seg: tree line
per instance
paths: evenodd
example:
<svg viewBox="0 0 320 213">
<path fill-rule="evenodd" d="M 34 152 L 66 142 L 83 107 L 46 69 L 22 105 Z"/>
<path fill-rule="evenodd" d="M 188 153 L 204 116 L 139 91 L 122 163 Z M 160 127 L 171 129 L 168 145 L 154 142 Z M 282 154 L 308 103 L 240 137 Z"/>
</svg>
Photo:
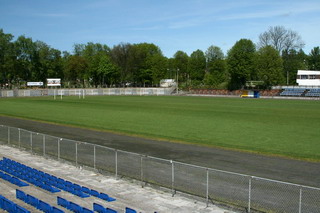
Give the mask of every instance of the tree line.
<svg viewBox="0 0 320 213">
<path fill-rule="evenodd" d="M 114 87 L 135 86 L 139 87 L 159 85 L 160 79 L 178 79 L 181 89 L 196 88 L 239 89 L 244 87 L 248 81 L 259 82 L 259 88 L 269 88 L 274 85 L 295 85 L 297 69 L 320 70 L 320 52 L 319 47 L 314 47 L 308 55 L 301 49 L 305 46 L 298 33 L 280 26 L 270 28 L 259 36 L 259 41 L 256 45 L 250 39 L 239 39 L 225 56 L 220 47 L 212 45 L 206 51 L 196 50 L 189 55 L 181 50 L 177 51 L 172 58 L 165 57 L 159 47 L 152 43 L 141 43 L 135 44 L 121 43 L 112 47 L 98 43 L 75 44 L 72 53 L 56 49 L 41 41 L 35 41 L 23 35 L 14 40 L 14 36 L 0 29 L 0 88 L 22 88 L 26 86 L 26 82 L 46 82 L 46 78 L 62 78 L 63 86 L 68 88 L 79 87 Z"/>
</svg>

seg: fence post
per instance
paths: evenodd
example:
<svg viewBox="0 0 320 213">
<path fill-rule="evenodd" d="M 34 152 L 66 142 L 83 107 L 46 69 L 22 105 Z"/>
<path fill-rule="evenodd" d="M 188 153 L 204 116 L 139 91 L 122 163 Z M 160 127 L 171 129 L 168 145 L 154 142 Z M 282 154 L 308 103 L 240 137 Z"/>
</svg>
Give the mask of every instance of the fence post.
<svg viewBox="0 0 320 213">
<path fill-rule="evenodd" d="M 172 198 L 175 194 L 174 185 L 174 179 L 175 181 L 174 174 L 174 163 L 171 159 L 172 171 Z"/>
<path fill-rule="evenodd" d="M 206 168 L 207 177 L 206 192 L 206 205 L 208 208 L 209 200 L 209 170 L 210 169 Z"/>
<path fill-rule="evenodd" d="M 19 142 L 19 148 L 21 148 L 21 137 L 20 128 L 18 128 L 18 132 Z"/>
<path fill-rule="evenodd" d="M 301 213 L 302 205 L 302 186 L 300 186 L 300 190 L 299 201 L 299 213 Z"/>
<path fill-rule="evenodd" d="M 249 189 L 248 204 L 248 213 L 250 213 L 251 209 L 251 190 L 252 178 L 254 177 L 250 176 L 249 179 Z"/>
<path fill-rule="evenodd" d="M 30 143 L 31 149 L 31 153 L 33 153 L 33 145 L 32 136 L 32 132 L 30 132 Z"/>
<path fill-rule="evenodd" d="M 8 139 L 7 137 L 8 141 L 8 144 L 10 144 L 10 127 L 8 127 Z"/>
<path fill-rule="evenodd" d="M 94 169 L 96 169 L 96 146 L 94 144 Z"/>
<path fill-rule="evenodd" d="M 118 161 L 117 163 L 118 159 L 117 154 L 117 150 L 115 150 L 115 175 L 117 180 L 118 178 Z"/>
<path fill-rule="evenodd" d="M 143 155 L 140 155 L 140 168 L 141 182 L 141 187 L 143 188 L 144 187 L 143 184 Z"/>
<path fill-rule="evenodd" d="M 43 156 L 45 156 L 45 151 L 46 151 L 45 147 L 46 145 L 45 136 L 43 133 Z"/>
<path fill-rule="evenodd" d="M 58 159 L 60 162 L 60 141 L 63 139 L 61 138 L 59 139 L 58 137 Z"/>
<path fill-rule="evenodd" d="M 76 168 L 78 165 L 78 144 L 79 143 L 75 142 L 75 146 L 76 156 L 75 155 L 76 159 Z"/>
</svg>

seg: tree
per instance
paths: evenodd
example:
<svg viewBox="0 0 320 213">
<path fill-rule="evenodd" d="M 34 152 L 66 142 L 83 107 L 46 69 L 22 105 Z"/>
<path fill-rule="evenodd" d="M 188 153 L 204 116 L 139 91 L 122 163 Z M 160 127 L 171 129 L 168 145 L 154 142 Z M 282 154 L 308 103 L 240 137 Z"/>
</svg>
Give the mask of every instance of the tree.
<svg viewBox="0 0 320 213">
<path fill-rule="evenodd" d="M 191 53 L 189 60 L 188 69 L 189 70 L 188 72 L 190 75 L 190 79 L 194 82 L 198 82 L 195 84 L 198 84 L 203 80 L 205 72 L 206 66 L 206 59 L 204 54 L 203 51 L 199 50 L 197 50 Z"/>
<path fill-rule="evenodd" d="M 307 57 L 305 53 L 302 50 L 298 51 L 294 50 L 290 50 L 288 51 L 284 51 L 282 55 L 283 63 L 283 71 L 284 71 L 283 75 L 285 76 L 287 85 L 294 85 L 296 84 L 296 80 L 297 70 L 301 70 L 307 69 L 306 61 Z"/>
<path fill-rule="evenodd" d="M 174 55 L 174 71 L 178 72 L 177 73 L 177 76 L 179 83 L 180 86 L 183 81 L 185 83 L 189 77 L 188 68 L 188 63 L 189 57 L 186 52 L 181 51 L 177 51 Z"/>
<path fill-rule="evenodd" d="M 246 39 L 242 39 L 238 41 L 237 41 L 235 45 L 229 50 L 227 60 L 227 65 L 230 76 L 231 77 L 229 85 L 230 89 L 239 89 L 243 87 L 247 81 L 251 80 L 255 80 L 254 66 L 255 46 L 251 40 Z"/>
<path fill-rule="evenodd" d="M 311 51 L 308 57 L 308 69 L 313 70 L 320 70 L 320 50 L 319 45 L 318 47 L 314 47 Z"/>
<path fill-rule="evenodd" d="M 213 87 L 218 89 L 222 89 L 226 87 L 226 84 L 228 80 L 227 65 L 225 60 L 223 59 L 217 59 L 209 63 L 208 68 L 205 77 L 204 81 L 207 86 Z"/>
<path fill-rule="evenodd" d="M 36 62 L 37 58 L 36 51 L 36 46 L 34 42 L 33 42 L 31 38 L 27 38 L 24 36 L 19 36 L 17 40 L 14 43 L 16 53 L 15 53 L 17 58 L 16 60 L 15 75 L 19 76 L 22 80 L 27 81 L 35 81 L 36 74 L 35 73 Z"/>
<path fill-rule="evenodd" d="M 223 52 L 220 47 L 215 46 L 211 45 L 207 50 L 205 53 L 206 58 L 208 63 L 217 59 L 224 59 L 224 55 Z"/>
<path fill-rule="evenodd" d="M 226 62 L 224 59 L 224 55 L 220 47 L 214 46 L 213 45 L 208 48 L 206 52 L 207 64 L 207 68 L 206 70 L 207 72 L 205 76 L 205 84 L 208 86 L 216 88 L 222 88 L 225 86 L 223 85 L 228 79 Z"/>
<path fill-rule="evenodd" d="M 132 76 L 131 82 L 133 82 L 136 84 L 140 85 L 144 85 L 146 84 L 150 86 L 151 85 L 158 83 L 157 78 L 153 78 L 157 75 L 156 72 L 162 72 L 166 67 L 161 68 L 157 66 L 157 62 L 153 59 L 156 58 L 160 60 L 161 62 L 162 58 L 164 58 L 161 51 L 159 47 L 154 44 L 150 43 L 138 43 L 140 44 L 135 44 L 131 46 L 129 57 L 129 65 Z M 157 82 L 154 82 L 155 79 Z"/>
<path fill-rule="evenodd" d="M 14 50 L 14 46 L 12 42 L 13 36 L 14 35 L 4 33 L 2 29 L 0 29 L 0 88 L 5 85 L 10 83 L 11 81 L 14 77 L 14 71 L 15 59 L 16 59 Z"/>
<path fill-rule="evenodd" d="M 120 69 L 119 68 L 120 74 L 120 82 L 122 83 L 126 82 L 130 79 L 131 75 L 129 66 L 129 62 L 130 50 L 132 46 L 131 44 L 127 43 L 121 43 L 121 44 L 114 46 L 111 51 L 111 58 L 114 64 L 115 63 Z"/>
<path fill-rule="evenodd" d="M 85 84 L 85 74 L 88 67 L 88 64 L 85 58 L 81 56 L 75 55 L 68 57 L 64 71 L 64 75 L 66 80 L 70 82 L 71 82 L 72 85 L 78 85 L 83 87 Z"/>
<path fill-rule="evenodd" d="M 305 44 L 302 40 L 300 35 L 296 32 L 289 29 L 285 29 L 283 26 L 273 26 L 275 27 L 270 27 L 267 31 L 259 35 L 259 47 L 261 48 L 269 45 L 275 48 L 280 54 L 284 51 L 288 51 L 292 49 L 298 50 L 304 47 Z"/>
<path fill-rule="evenodd" d="M 107 55 L 102 55 L 100 58 L 99 64 L 97 69 L 97 73 L 101 81 L 101 85 L 103 86 L 106 84 L 112 85 L 116 80 L 118 76 L 118 67 L 112 63 L 109 56 Z"/>
<path fill-rule="evenodd" d="M 282 59 L 277 50 L 270 46 L 266 46 L 258 50 L 256 57 L 255 64 L 255 68 L 258 75 L 259 80 L 264 82 L 263 85 L 267 88 L 269 88 L 274 85 L 279 85 L 284 83 L 283 68 L 283 63 Z"/>
</svg>

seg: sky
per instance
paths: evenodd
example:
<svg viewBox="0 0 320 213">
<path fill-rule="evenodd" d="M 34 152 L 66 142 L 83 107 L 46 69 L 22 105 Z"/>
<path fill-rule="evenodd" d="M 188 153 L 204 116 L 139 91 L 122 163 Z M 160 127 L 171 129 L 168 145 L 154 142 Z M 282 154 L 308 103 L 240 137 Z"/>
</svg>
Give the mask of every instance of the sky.
<svg viewBox="0 0 320 213">
<path fill-rule="evenodd" d="M 189 55 L 198 49 L 206 51 L 209 46 L 214 45 L 220 47 L 225 54 L 239 40 L 243 38 L 249 39 L 257 44 L 260 34 L 268 30 L 269 26 L 283 26 L 288 29 L 298 32 L 305 44 L 304 50 L 308 55 L 313 47 L 320 46 L 320 0 L 314 0 L 0 0 L 0 27 L 4 32 L 14 35 L 14 40 L 21 35 L 45 42 L 52 47 L 59 50 L 72 52 L 74 44 L 84 44 L 88 42 L 101 43 L 112 47 L 122 42 L 127 43 L 152 43 L 159 46 L 165 56 L 171 57 L 179 50 L 184 51 Z"/>
</svg>

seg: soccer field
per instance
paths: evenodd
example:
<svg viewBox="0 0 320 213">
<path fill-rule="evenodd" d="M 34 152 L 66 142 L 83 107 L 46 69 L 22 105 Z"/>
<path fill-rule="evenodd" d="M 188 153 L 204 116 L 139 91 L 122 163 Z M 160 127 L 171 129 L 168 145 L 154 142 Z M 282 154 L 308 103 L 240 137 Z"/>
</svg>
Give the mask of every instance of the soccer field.
<svg viewBox="0 0 320 213">
<path fill-rule="evenodd" d="M 163 96 L 87 96 L 85 100 L 77 97 L 65 97 L 55 100 L 51 97 L 35 98 L 12 98 L 0 99 L 0 114 L 11 116 L 82 127 L 140 136 L 151 138 L 160 139 L 241 150 L 318 161 L 320 160 L 320 145 L 319 141 L 320 135 L 320 101 L 259 99 L 220 98 Z"/>
</svg>

